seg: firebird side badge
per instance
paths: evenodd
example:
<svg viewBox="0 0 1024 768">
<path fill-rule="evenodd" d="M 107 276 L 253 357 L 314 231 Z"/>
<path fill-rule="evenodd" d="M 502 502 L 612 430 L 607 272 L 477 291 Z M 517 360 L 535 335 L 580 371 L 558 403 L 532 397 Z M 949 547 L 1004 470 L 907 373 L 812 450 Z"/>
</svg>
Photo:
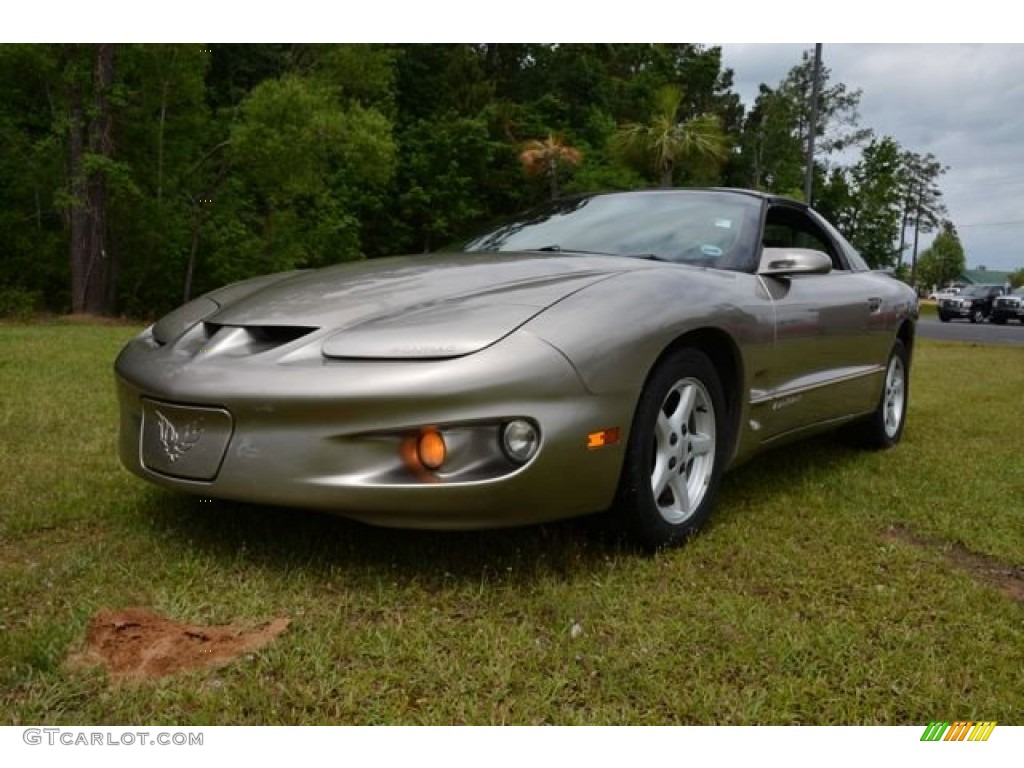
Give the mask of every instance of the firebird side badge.
<svg viewBox="0 0 1024 768">
<path fill-rule="evenodd" d="M 173 464 L 200 440 L 203 430 L 200 422 L 191 422 L 185 426 L 180 434 L 176 427 L 158 408 L 155 412 L 158 420 L 160 441 L 169 461 Z"/>
<path fill-rule="evenodd" d="M 223 408 L 187 406 L 155 401 L 143 397 L 140 443 L 140 457 L 144 466 L 150 471 L 178 478 L 205 481 L 213 480 L 219 471 L 233 432 L 233 420 L 231 414 Z"/>
<path fill-rule="evenodd" d="M 797 404 L 803 398 L 802 394 L 795 394 L 778 399 L 773 402 L 771 406 L 772 411 L 777 411 Z"/>
</svg>

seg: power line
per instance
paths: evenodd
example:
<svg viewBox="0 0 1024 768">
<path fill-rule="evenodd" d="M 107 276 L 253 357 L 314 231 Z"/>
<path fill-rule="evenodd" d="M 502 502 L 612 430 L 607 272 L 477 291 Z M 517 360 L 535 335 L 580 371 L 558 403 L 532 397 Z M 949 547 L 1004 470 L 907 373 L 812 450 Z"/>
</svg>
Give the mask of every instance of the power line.
<svg viewBox="0 0 1024 768">
<path fill-rule="evenodd" d="M 970 227 L 986 227 L 1009 226 L 1024 225 L 1024 220 L 1010 220 L 1012 221 L 992 222 L 981 222 L 962 224 L 954 222 L 956 228 L 959 229 Z"/>
<path fill-rule="evenodd" d="M 953 187 L 968 187 L 1024 183 L 1024 175 L 1019 176 L 1003 176 L 988 178 L 976 178 L 968 180 L 959 181 L 944 179 L 936 182 L 937 186 L 944 187 L 948 186 Z"/>
</svg>

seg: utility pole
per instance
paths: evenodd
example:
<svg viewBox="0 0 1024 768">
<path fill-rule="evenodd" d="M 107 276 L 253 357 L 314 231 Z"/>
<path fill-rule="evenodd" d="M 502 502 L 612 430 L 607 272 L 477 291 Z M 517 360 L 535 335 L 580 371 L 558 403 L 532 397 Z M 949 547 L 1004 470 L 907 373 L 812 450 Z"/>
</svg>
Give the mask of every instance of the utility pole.
<svg viewBox="0 0 1024 768">
<path fill-rule="evenodd" d="M 918 186 L 918 195 L 916 212 L 915 217 L 915 227 L 913 251 L 912 256 L 910 280 L 911 286 L 916 289 L 916 274 L 920 223 L 923 195 L 923 183 Z"/>
<path fill-rule="evenodd" d="M 812 204 L 814 164 L 814 155 L 820 85 L 820 77 L 822 45 L 818 42 L 815 46 L 813 63 L 812 88 L 810 111 L 810 123 L 808 131 L 807 151 L 805 177 L 804 194 L 805 201 L 808 205 Z"/>
</svg>

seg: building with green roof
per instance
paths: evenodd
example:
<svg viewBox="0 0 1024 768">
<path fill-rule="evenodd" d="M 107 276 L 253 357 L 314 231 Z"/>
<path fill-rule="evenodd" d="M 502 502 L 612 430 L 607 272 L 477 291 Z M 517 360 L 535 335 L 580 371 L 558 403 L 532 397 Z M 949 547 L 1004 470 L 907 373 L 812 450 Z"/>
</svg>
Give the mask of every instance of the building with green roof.
<svg viewBox="0 0 1024 768">
<path fill-rule="evenodd" d="M 980 284 L 1004 286 L 1010 282 L 1010 272 L 979 268 L 965 270 L 959 275 L 955 282 L 967 285 L 973 285 Z"/>
</svg>

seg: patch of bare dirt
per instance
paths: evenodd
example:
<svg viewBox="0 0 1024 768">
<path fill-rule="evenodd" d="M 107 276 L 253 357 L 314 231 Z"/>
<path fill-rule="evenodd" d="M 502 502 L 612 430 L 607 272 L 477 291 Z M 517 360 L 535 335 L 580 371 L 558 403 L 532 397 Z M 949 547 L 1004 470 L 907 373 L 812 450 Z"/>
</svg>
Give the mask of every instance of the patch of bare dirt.
<svg viewBox="0 0 1024 768">
<path fill-rule="evenodd" d="M 1012 599 L 1024 603 L 1024 567 L 1008 565 L 991 556 L 973 552 L 958 542 L 952 543 L 929 540 L 919 536 L 903 526 L 891 526 L 884 534 L 885 538 L 932 549 L 938 549 L 952 566 L 967 572 L 976 579 L 994 587 Z"/>
<path fill-rule="evenodd" d="M 87 629 L 85 650 L 69 657 L 71 666 L 104 666 L 113 679 L 135 681 L 158 678 L 189 670 L 219 667 L 227 664 L 239 656 L 259 649 L 269 644 L 288 628 L 291 619 L 278 618 L 257 627 L 244 627 L 232 624 L 206 627 L 177 622 L 143 608 L 127 608 L 120 611 L 102 610 L 91 619 Z"/>
</svg>

